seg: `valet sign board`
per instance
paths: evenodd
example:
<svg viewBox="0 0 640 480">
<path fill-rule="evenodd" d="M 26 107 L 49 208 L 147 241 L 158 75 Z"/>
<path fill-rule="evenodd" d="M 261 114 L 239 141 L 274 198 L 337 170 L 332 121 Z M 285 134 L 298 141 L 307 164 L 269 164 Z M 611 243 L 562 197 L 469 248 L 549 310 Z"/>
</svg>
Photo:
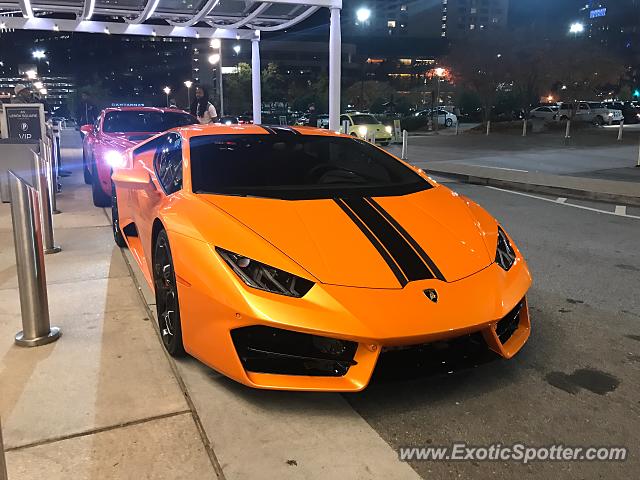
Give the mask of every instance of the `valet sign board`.
<svg viewBox="0 0 640 480">
<path fill-rule="evenodd" d="M 38 141 L 44 137 L 45 127 L 44 105 L 40 104 L 4 104 L 3 115 L 2 137 L 11 139 L 31 141 Z"/>
</svg>

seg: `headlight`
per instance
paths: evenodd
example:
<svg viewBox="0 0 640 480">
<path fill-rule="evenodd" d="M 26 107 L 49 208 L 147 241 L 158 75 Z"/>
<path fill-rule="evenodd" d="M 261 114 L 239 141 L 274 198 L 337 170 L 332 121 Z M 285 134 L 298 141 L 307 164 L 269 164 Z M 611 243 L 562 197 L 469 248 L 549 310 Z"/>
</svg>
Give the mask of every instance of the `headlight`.
<svg viewBox="0 0 640 480">
<path fill-rule="evenodd" d="M 110 150 L 105 153 L 103 158 L 108 165 L 113 168 L 121 168 L 125 166 L 125 159 L 123 155 L 119 152 L 114 150 Z"/>
<path fill-rule="evenodd" d="M 385 131 L 389 134 L 391 134 L 393 130 L 391 126 L 385 126 Z"/>
<path fill-rule="evenodd" d="M 248 286 L 273 293 L 299 298 L 304 296 L 311 288 L 315 283 L 284 271 L 256 261 L 249 258 L 218 247 L 214 247 L 218 253 L 239 277 Z"/>
<path fill-rule="evenodd" d="M 495 260 L 498 265 L 506 271 L 507 271 L 513 266 L 516 257 L 514 249 L 511 245 L 509 240 L 502 228 L 498 226 L 498 240 Z"/>
<path fill-rule="evenodd" d="M 609 113 L 608 114 L 609 117 L 613 117 L 614 115 L 615 114 L 611 112 Z"/>
<path fill-rule="evenodd" d="M 361 126 L 358 128 L 358 132 L 362 137 L 366 136 L 368 130 L 366 126 Z"/>
</svg>

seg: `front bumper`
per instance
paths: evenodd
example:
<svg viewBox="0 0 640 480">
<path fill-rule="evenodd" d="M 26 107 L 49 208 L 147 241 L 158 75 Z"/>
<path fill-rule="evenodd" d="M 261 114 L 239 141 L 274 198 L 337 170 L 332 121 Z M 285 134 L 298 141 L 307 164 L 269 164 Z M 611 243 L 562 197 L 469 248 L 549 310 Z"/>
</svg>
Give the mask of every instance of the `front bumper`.
<svg viewBox="0 0 640 480">
<path fill-rule="evenodd" d="M 317 284 L 301 299 L 284 297 L 248 288 L 215 256 L 205 254 L 206 245 L 196 241 L 203 250 L 199 258 L 206 258 L 213 263 L 204 269 L 221 278 L 193 277 L 178 281 L 185 350 L 204 363 L 243 384 L 257 388 L 322 391 L 361 391 L 368 384 L 383 347 L 409 346 L 450 339 L 480 332 L 488 348 L 505 358 L 510 358 L 521 349 L 529 336 L 530 322 L 525 295 L 531 284 L 531 278 L 525 263 L 520 257 L 508 272 L 493 264 L 466 278 L 448 283 L 433 279 L 411 282 L 402 289 L 374 289 Z M 233 332 L 241 328 L 258 325 L 358 343 L 352 364 L 342 376 L 287 375 L 246 370 L 232 338 Z M 500 340 L 500 323 L 521 302 L 515 329 L 507 339 Z M 424 289 L 433 288 L 438 292 L 438 302 L 434 303 L 425 296 Z M 176 271 L 180 272 L 181 266 L 176 264 Z"/>
</svg>

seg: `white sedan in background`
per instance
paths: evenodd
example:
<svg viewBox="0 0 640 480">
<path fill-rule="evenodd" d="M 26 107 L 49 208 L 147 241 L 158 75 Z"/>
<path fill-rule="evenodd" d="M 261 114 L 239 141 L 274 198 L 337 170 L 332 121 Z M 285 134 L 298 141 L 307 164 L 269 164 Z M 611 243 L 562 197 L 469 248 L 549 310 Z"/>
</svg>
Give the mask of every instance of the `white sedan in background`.
<svg viewBox="0 0 640 480">
<path fill-rule="evenodd" d="M 438 114 L 438 124 L 441 126 L 451 127 L 457 124 L 458 120 L 456 115 L 450 112 L 443 109 L 438 109 L 437 116 Z M 428 110 L 423 110 L 416 113 L 415 116 L 424 117 L 428 117 L 432 115 L 431 110 L 427 109 Z"/>
<path fill-rule="evenodd" d="M 547 121 L 552 121 L 557 119 L 559 108 L 556 106 L 542 106 L 535 108 L 530 111 L 530 118 L 532 119 L 536 118 L 543 119 Z"/>
</svg>

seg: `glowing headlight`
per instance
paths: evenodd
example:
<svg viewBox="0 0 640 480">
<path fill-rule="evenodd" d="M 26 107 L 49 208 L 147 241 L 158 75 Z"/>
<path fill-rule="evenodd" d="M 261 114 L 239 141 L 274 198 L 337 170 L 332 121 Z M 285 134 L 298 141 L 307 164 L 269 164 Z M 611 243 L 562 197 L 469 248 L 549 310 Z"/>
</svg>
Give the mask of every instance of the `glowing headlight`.
<svg viewBox="0 0 640 480">
<path fill-rule="evenodd" d="M 360 126 L 358 129 L 358 131 L 359 135 L 363 137 L 366 136 L 368 130 L 366 126 Z"/>
<path fill-rule="evenodd" d="M 508 271 L 513 265 L 516 259 L 516 255 L 514 250 L 507 236 L 501 227 L 498 227 L 498 240 L 495 260 L 498 265 L 506 271 Z"/>
<path fill-rule="evenodd" d="M 115 168 L 121 168 L 125 166 L 125 158 L 122 154 L 117 151 L 113 150 L 108 150 L 104 156 L 104 160 L 110 167 Z"/>
<path fill-rule="evenodd" d="M 608 114 L 609 117 L 613 117 L 615 115 L 611 112 L 609 113 Z"/>
<path fill-rule="evenodd" d="M 315 283 L 284 271 L 221 248 L 215 247 L 216 251 L 225 261 L 244 283 L 251 287 L 273 293 L 299 298 L 304 296 L 311 288 Z"/>
<path fill-rule="evenodd" d="M 391 126 L 385 126 L 385 131 L 389 134 L 391 134 L 393 130 Z"/>
</svg>

